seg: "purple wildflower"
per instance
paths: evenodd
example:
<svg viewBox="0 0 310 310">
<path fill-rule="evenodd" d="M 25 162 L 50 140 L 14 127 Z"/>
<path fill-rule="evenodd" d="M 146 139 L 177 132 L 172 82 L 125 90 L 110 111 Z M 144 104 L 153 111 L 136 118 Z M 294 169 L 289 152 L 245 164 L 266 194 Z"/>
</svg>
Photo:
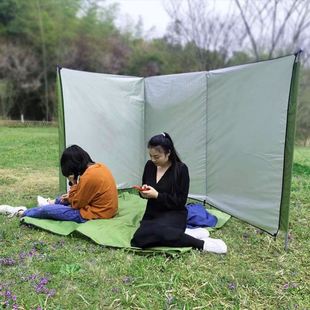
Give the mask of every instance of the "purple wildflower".
<svg viewBox="0 0 310 310">
<path fill-rule="evenodd" d="M 118 287 L 113 287 L 112 290 L 113 293 L 117 293 L 121 291 L 120 290 Z"/>
<path fill-rule="evenodd" d="M 58 241 L 53 245 L 51 246 L 55 249 L 61 248 L 65 245 L 65 241 L 64 240 L 60 240 Z"/>
<path fill-rule="evenodd" d="M 36 250 L 34 247 L 33 250 L 32 248 L 28 254 L 29 257 L 35 256 L 37 251 Z"/>
<path fill-rule="evenodd" d="M 298 287 L 298 284 L 294 282 L 292 283 L 286 283 L 283 285 L 283 289 L 287 290 L 287 289 L 291 288 L 295 288 Z"/>
<path fill-rule="evenodd" d="M 243 232 L 243 238 L 245 239 L 249 238 L 249 234 L 245 232 L 244 234 Z"/>
<path fill-rule="evenodd" d="M 0 258 L 0 265 L 7 266 L 12 266 L 16 264 L 16 261 L 14 259 L 10 258 Z"/>
<path fill-rule="evenodd" d="M 41 282 L 37 285 L 35 289 L 37 293 L 48 293 L 48 289 L 44 286 L 48 283 L 43 282 L 39 281 Z"/>
<path fill-rule="evenodd" d="M 48 278 L 44 277 L 42 279 L 41 277 L 39 283 L 35 286 L 35 290 L 37 293 L 41 293 L 45 294 L 49 297 L 53 297 L 56 293 L 56 290 L 54 289 L 49 289 L 45 286 L 48 284 L 49 280 Z"/>
<path fill-rule="evenodd" d="M 289 283 L 285 283 L 283 286 L 283 289 L 288 289 L 289 287 Z"/>
<path fill-rule="evenodd" d="M 21 252 L 19 255 L 20 259 L 22 260 L 26 258 L 27 254 L 25 252 Z"/>
<path fill-rule="evenodd" d="M 52 289 L 48 291 L 48 295 L 49 297 L 53 297 L 56 293 L 56 290 L 54 289 Z"/>
<path fill-rule="evenodd" d="M 12 295 L 10 291 L 7 290 L 5 293 L 5 297 L 9 299 L 9 297 L 10 299 Z"/>
<path fill-rule="evenodd" d="M 130 276 L 127 276 L 123 277 L 122 281 L 123 279 L 123 283 L 128 284 L 132 283 L 134 279 L 132 279 L 134 278 Z"/>
<path fill-rule="evenodd" d="M 40 284 L 45 285 L 48 283 L 48 279 L 44 277 L 45 278 L 41 278 L 40 280 Z"/>
<path fill-rule="evenodd" d="M 228 284 L 228 288 L 231 290 L 235 290 L 236 288 L 236 284 L 232 282 Z"/>
<path fill-rule="evenodd" d="M 36 286 L 36 292 L 39 293 L 43 293 L 47 294 L 48 293 L 48 289 L 45 287 L 41 285 L 37 285 L 39 286 Z"/>
<path fill-rule="evenodd" d="M 35 274 L 31 275 L 27 278 L 30 280 L 35 280 L 37 277 L 37 275 Z"/>
</svg>

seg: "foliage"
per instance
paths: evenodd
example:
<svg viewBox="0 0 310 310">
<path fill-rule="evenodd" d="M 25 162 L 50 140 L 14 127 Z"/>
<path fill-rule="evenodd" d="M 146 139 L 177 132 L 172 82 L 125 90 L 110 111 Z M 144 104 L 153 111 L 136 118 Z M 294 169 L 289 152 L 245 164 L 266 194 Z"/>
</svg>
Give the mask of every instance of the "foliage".
<svg viewBox="0 0 310 310">
<path fill-rule="evenodd" d="M 259 3 L 246 1 L 231 0 L 233 11 L 227 11 L 227 15 L 218 14 L 211 1 L 190 0 L 184 1 L 184 5 L 180 5 L 178 0 L 166 0 L 172 5 L 166 10 L 170 14 L 171 22 L 163 38 L 150 39 L 144 34 L 141 20 L 122 29 L 115 24 L 118 13 L 117 5 L 109 5 L 107 1 L 85 0 L 0 0 L 0 114 L 2 118 L 20 119 L 22 113 L 27 120 L 52 121 L 57 117 L 55 84 L 56 66 L 88 71 L 140 76 L 145 76 L 207 70 L 250 62 L 256 59 L 264 59 L 290 53 L 298 46 L 309 43 L 308 27 L 309 1 L 286 0 L 282 2 L 265 0 Z M 307 119 L 310 109 L 310 98 L 307 71 L 304 71 L 305 77 L 302 82 L 297 131 L 298 140 L 303 143 L 307 142 L 310 130 Z M 255 27 L 262 31 L 254 31 Z"/>
<path fill-rule="evenodd" d="M 178 257 L 169 257 L 159 254 L 152 256 L 145 256 L 121 249 L 113 249 L 100 246 L 77 234 L 64 237 L 20 224 L 17 218 L 10 218 L 0 215 L 0 304 L 7 309 L 258 309 L 307 309 L 310 303 L 308 268 L 309 244 L 309 234 L 310 148 L 296 148 L 292 184 L 289 249 L 286 253 L 283 248 L 283 235 L 275 239 L 236 219 L 232 219 L 220 230 L 212 233 L 212 237 L 224 239 L 228 245 L 228 254 L 224 256 L 193 251 Z M 35 204 L 37 194 L 51 197 L 58 194 L 58 161 L 57 128 L 14 128 L 0 127 L 0 191 L 1 203 L 31 206 Z"/>
<path fill-rule="evenodd" d="M 16 104 L 21 107 L 10 112 L 13 117 L 18 117 L 18 113 L 26 113 L 32 118 L 38 119 L 38 115 L 32 115 L 33 107 L 42 108 L 46 120 L 50 120 L 55 113 L 55 73 L 57 64 L 84 70 L 97 71 L 105 71 L 110 69 L 109 64 L 115 67 L 115 63 L 120 62 L 122 48 L 116 48 L 117 44 L 113 41 L 117 32 L 113 22 L 113 9 L 99 8 L 95 5 L 85 5 L 79 0 L 70 0 L 65 2 L 58 0 L 33 0 L 27 1 L 5 0 L 6 6 L 2 4 L 8 15 L 13 11 L 12 7 L 16 7 L 16 14 L 7 20 L 2 20 L 3 38 L 0 42 L 1 48 L 1 72 L 0 77 L 13 83 L 18 95 L 15 99 Z M 23 86 L 20 82 L 18 73 L 23 74 L 31 89 L 31 93 L 28 97 L 24 95 Z M 26 105 L 31 104 L 31 108 L 27 110 Z M 110 56 L 115 54 L 115 59 Z M 36 86 L 31 88 L 32 83 Z M 12 69 L 12 62 L 15 66 Z M 34 82 L 31 77 L 35 77 Z"/>
<path fill-rule="evenodd" d="M 300 93 L 298 105 L 297 119 L 296 123 L 297 129 L 296 128 L 297 135 L 297 139 L 301 141 L 304 146 L 308 145 L 310 142 L 310 104 L 309 100 L 310 96 L 310 87 L 309 89 L 310 81 L 310 70 L 308 69 L 302 68 L 301 72 L 302 72 L 300 79 L 300 89 L 299 93 Z"/>
<path fill-rule="evenodd" d="M 4 79 L 2 79 L 2 84 L 6 86 L 4 95 L 2 95 L 1 104 L 3 106 L 4 116 L 8 116 L 10 108 L 14 108 L 12 105 L 13 100 L 15 103 L 15 109 L 21 114 L 24 114 L 28 106 L 34 101 L 34 97 L 41 84 L 40 78 L 41 74 L 39 74 L 40 67 L 38 61 L 30 49 L 20 44 L 15 44 L 7 43 L 0 52 L 0 69 Z"/>
</svg>

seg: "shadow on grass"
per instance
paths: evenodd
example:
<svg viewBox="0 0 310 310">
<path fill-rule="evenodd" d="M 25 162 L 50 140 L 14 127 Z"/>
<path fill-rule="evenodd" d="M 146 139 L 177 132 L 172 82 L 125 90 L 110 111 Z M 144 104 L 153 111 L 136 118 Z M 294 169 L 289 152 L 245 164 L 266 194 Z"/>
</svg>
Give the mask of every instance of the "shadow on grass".
<svg viewBox="0 0 310 310">
<path fill-rule="evenodd" d="M 293 175 L 299 175 L 310 176 L 310 166 L 300 164 L 296 163 L 294 163 L 293 166 Z"/>
</svg>

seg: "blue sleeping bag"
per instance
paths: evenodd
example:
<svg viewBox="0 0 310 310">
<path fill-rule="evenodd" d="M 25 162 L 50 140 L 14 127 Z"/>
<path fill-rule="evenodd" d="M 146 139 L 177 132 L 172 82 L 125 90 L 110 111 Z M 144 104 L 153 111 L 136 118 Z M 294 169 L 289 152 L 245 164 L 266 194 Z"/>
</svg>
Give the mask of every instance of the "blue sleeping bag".
<svg viewBox="0 0 310 310">
<path fill-rule="evenodd" d="M 187 211 L 188 209 L 187 222 L 187 227 L 189 228 L 202 227 L 215 227 L 218 221 L 217 217 L 209 213 L 202 204 L 196 203 L 190 203 L 186 205 Z"/>
</svg>

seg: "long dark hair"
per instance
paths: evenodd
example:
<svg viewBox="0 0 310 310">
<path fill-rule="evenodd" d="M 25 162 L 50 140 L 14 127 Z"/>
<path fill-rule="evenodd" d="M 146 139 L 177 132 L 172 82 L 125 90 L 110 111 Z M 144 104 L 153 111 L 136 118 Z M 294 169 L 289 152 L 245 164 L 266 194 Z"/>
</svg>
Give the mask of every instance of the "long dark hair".
<svg viewBox="0 0 310 310">
<path fill-rule="evenodd" d="M 168 154 L 170 150 L 170 154 L 169 159 L 171 162 L 171 168 L 173 172 L 172 176 L 174 180 L 174 182 L 172 182 L 172 193 L 176 193 L 176 185 L 178 181 L 179 173 L 180 170 L 182 165 L 183 165 L 181 160 L 174 146 L 172 139 L 168 133 L 164 132 L 162 133 L 154 136 L 149 140 L 148 144 L 148 148 L 153 147 L 155 148 L 159 146 L 163 149 L 165 154 Z"/>
<path fill-rule="evenodd" d="M 148 144 L 148 148 L 155 148 L 159 146 L 163 149 L 164 153 L 166 154 L 170 153 L 169 159 L 174 167 L 177 162 L 181 163 L 182 162 L 174 146 L 172 139 L 168 133 L 164 132 L 162 133 L 154 136 L 149 140 Z"/>
<path fill-rule="evenodd" d="M 76 178 L 84 173 L 88 166 L 88 164 L 94 163 L 89 154 L 83 149 L 77 145 L 72 145 L 64 150 L 63 154 L 62 154 L 60 162 L 61 166 L 62 173 L 66 178 L 70 175 L 75 175 L 75 180 Z"/>
</svg>

